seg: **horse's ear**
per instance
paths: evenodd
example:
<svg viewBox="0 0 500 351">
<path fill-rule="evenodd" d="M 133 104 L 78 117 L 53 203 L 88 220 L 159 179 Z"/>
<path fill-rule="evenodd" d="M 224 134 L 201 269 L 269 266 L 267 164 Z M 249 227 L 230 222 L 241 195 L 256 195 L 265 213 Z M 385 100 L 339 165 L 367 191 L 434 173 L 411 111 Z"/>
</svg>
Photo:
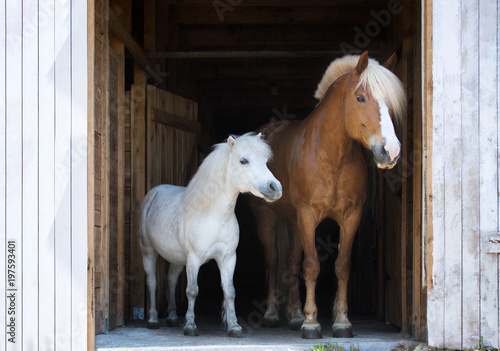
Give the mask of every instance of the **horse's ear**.
<svg viewBox="0 0 500 351">
<path fill-rule="evenodd" d="M 231 135 L 230 135 L 227 140 L 227 144 L 231 147 L 229 148 L 233 148 L 235 144 L 235 138 Z"/>
<path fill-rule="evenodd" d="M 384 67 L 391 71 L 393 71 L 396 65 L 397 61 L 397 57 L 396 53 L 393 53 L 389 59 L 382 65 Z"/>
<path fill-rule="evenodd" d="M 365 51 L 360 57 L 355 70 L 359 75 L 365 70 L 368 65 L 368 51 Z"/>
<path fill-rule="evenodd" d="M 262 133 L 260 131 L 257 136 L 262 139 L 263 139 Z"/>
</svg>

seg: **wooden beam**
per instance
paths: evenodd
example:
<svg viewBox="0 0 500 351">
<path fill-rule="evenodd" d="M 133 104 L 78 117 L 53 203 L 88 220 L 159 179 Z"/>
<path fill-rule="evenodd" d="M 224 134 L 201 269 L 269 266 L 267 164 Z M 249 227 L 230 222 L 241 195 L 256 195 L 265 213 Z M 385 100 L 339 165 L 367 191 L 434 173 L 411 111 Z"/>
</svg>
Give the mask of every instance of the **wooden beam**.
<svg viewBox="0 0 500 351">
<path fill-rule="evenodd" d="M 287 7 L 294 6 L 301 6 L 305 7 L 309 6 L 322 7 L 332 7 L 332 0 L 312 0 L 308 1 L 298 0 L 276 0 L 272 1 L 266 0 L 254 0 L 236 1 L 232 0 L 233 5 L 231 6 L 229 2 L 223 2 L 233 8 L 238 7 L 247 7 L 260 6 L 264 7 L 273 6 L 283 6 Z M 210 0 L 163 0 L 167 5 L 186 6 L 205 6 L 214 9 L 214 1 Z M 365 0 L 336 0 L 335 3 L 341 5 L 365 5 L 367 1 Z M 386 5 L 388 1 L 382 0 L 371 0 L 370 3 L 374 5 Z"/>
<path fill-rule="evenodd" d="M 199 122 L 180 117 L 180 116 L 157 109 L 153 109 L 153 121 L 164 124 L 172 127 L 178 129 L 189 132 L 195 133 L 199 133 L 201 130 L 201 126 Z"/>
<path fill-rule="evenodd" d="M 147 53 L 147 57 L 152 58 L 177 59 L 209 59 L 232 58 L 321 58 L 328 57 L 333 59 L 344 55 L 343 50 L 337 50 L 258 50 L 253 51 L 249 50 L 244 51 L 236 50 L 202 51 L 179 51 Z M 374 51 L 369 54 L 377 55 L 381 55 L 382 52 Z"/>
<path fill-rule="evenodd" d="M 122 25 L 120 19 L 114 11 L 110 9 L 109 14 L 110 31 L 122 42 L 132 55 L 137 64 L 158 83 L 162 84 L 163 80 L 155 71 L 152 64 L 146 56 L 143 50 L 139 45 Z"/>
</svg>

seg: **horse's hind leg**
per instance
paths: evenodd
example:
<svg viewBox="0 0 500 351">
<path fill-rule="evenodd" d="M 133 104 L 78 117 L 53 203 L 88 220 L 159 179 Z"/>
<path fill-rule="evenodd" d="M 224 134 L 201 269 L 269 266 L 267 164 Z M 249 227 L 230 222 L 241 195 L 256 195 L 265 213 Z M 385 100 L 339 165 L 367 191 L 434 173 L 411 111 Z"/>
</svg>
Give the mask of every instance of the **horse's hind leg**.
<svg viewBox="0 0 500 351">
<path fill-rule="evenodd" d="M 195 301 L 198 294 L 199 289 L 197 283 L 197 278 L 199 270 L 201 263 L 197 257 L 190 255 L 187 260 L 186 270 L 187 278 L 187 285 L 186 292 L 188 300 L 188 307 L 185 318 L 186 322 L 184 328 L 184 335 L 189 336 L 198 336 L 197 327 L 195 323 L 195 312 L 194 314 Z"/>
<path fill-rule="evenodd" d="M 219 258 L 216 259 L 220 271 L 221 279 L 221 283 L 224 295 L 224 300 L 223 321 L 227 329 L 228 335 L 232 337 L 242 337 L 243 335 L 241 326 L 238 324 L 236 315 L 234 302 L 235 298 L 235 291 L 233 283 L 233 278 L 236 261 L 236 254 L 235 251 L 232 255 L 224 257 L 223 259 Z"/>
<path fill-rule="evenodd" d="M 158 256 L 157 252 L 152 249 L 143 249 L 143 264 L 146 275 L 146 279 L 148 288 L 150 295 L 150 305 L 148 325 L 148 329 L 159 329 L 158 315 L 156 307 L 156 277 L 155 273 L 156 269 L 156 261 Z"/>
<path fill-rule="evenodd" d="M 168 308 L 167 325 L 171 327 L 178 327 L 179 325 L 178 317 L 176 311 L 176 302 L 175 295 L 176 287 L 178 280 L 178 278 L 184 267 L 183 265 L 175 265 L 170 262 L 167 276 L 168 284 Z"/>
<path fill-rule="evenodd" d="M 278 219 L 277 215 L 260 200 L 251 201 L 253 211 L 257 219 L 258 223 L 257 230 L 259 238 L 264 248 L 265 258 L 268 274 L 268 288 L 267 307 L 263 319 L 263 327 L 279 327 L 279 306 L 277 281 L 278 259 L 275 243 L 276 231 L 276 227 Z"/>
<path fill-rule="evenodd" d="M 287 275 L 282 277 L 285 279 L 288 286 L 287 311 L 288 326 L 293 330 L 299 330 L 304 320 L 304 315 L 302 311 L 302 304 L 300 298 L 298 274 L 302 260 L 302 256 L 303 252 L 299 229 L 295 223 L 293 229 L 290 248 L 287 265 L 288 267 Z"/>
<path fill-rule="evenodd" d="M 361 218 L 361 206 L 358 210 L 354 210 L 350 217 L 347 218 L 343 223 L 339 223 L 340 229 L 340 244 L 338 257 L 335 262 L 335 270 L 338 282 L 338 287 L 335 299 L 333 311 L 334 322 L 332 328 L 333 337 L 352 337 L 352 326 L 348 319 L 347 291 L 348 279 L 350 274 L 351 264 L 351 253 L 353 240 Z"/>
</svg>

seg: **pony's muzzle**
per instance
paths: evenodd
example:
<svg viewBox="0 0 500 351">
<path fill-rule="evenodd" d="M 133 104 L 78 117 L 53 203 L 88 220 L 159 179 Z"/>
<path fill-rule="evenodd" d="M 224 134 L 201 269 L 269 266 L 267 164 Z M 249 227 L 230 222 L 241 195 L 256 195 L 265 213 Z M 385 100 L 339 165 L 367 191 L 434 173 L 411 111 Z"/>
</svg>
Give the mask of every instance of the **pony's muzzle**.
<svg viewBox="0 0 500 351">
<path fill-rule="evenodd" d="M 397 163 L 401 155 L 400 150 L 401 150 L 399 142 L 391 148 L 387 147 L 384 139 L 383 144 L 372 144 L 371 147 L 377 167 L 383 169 L 390 169 L 394 167 Z"/>
<path fill-rule="evenodd" d="M 281 198 L 282 194 L 282 187 L 279 181 L 269 181 L 267 184 L 260 189 L 263 196 L 266 201 L 271 202 L 275 201 Z"/>
</svg>

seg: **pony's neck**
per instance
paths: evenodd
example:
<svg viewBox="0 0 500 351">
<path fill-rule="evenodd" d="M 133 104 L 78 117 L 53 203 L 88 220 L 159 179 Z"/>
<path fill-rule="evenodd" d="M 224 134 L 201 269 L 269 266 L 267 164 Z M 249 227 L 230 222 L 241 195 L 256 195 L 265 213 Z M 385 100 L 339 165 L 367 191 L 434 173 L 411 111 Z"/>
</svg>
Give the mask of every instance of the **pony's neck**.
<svg viewBox="0 0 500 351">
<path fill-rule="evenodd" d="M 347 132 L 345 121 L 345 97 L 344 90 L 345 81 L 341 80 L 335 87 L 331 87 L 313 113 L 312 117 L 308 123 L 309 131 L 314 134 L 312 139 L 315 143 L 315 147 L 325 150 L 328 157 L 340 160 L 356 144 Z"/>
</svg>

